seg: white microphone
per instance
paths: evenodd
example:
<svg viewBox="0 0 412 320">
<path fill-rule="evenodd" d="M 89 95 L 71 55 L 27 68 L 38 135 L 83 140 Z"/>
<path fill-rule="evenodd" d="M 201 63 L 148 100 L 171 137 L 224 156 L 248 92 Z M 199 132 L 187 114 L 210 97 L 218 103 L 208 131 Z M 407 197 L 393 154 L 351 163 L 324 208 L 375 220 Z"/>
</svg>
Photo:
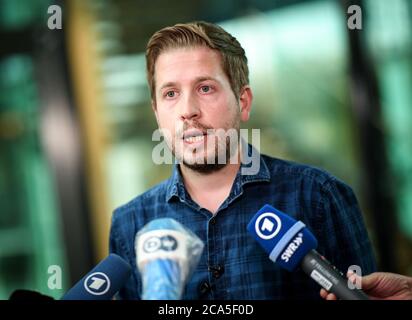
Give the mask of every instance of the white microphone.
<svg viewBox="0 0 412 320">
<path fill-rule="evenodd" d="M 163 218 L 154 220 L 145 225 L 136 235 L 135 245 L 137 265 L 142 278 L 143 285 L 142 296 L 142 300 L 177 300 L 181 299 L 185 285 L 187 281 L 197 266 L 204 248 L 203 242 L 192 232 L 173 219 L 169 218 Z"/>
</svg>

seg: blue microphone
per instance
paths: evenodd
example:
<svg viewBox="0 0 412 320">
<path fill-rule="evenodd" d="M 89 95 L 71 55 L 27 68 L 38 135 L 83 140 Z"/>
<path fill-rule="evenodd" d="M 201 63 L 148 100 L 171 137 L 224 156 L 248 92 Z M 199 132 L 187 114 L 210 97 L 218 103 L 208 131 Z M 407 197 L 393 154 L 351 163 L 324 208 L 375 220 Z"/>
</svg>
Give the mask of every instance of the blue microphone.
<svg viewBox="0 0 412 320">
<path fill-rule="evenodd" d="M 332 265 L 322 256 L 315 250 L 318 244 L 317 240 L 303 222 L 297 221 L 288 215 L 276 209 L 269 205 L 264 205 L 251 220 L 247 226 L 247 230 L 264 249 L 268 253 L 271 260 L 281 267 L 291 272 L 299 267 L 315 281 L 326 290 L 335 294 L 338 298 L 346 300 L 369 300 L 368 296 L 362 291 L 356 288 L 350 289 L 347 284 L 348 283 L 341 272 Z"/>
<path fill-rule="evenodd" d="M 145 225 L 136 235 L 135 247 L 136 253 L 137 265 L 141 275 L 143 284 L 142 295 L 142 300 L 177 300 L 181 299 L 186 282 L 193 272 L 198 263 L 204 247 L 203 242 L 192 232 L 173 219 L 169 218 L 163 218 L 154 220 Z"/>
<path fill-rule="evenodd" d="M 87 274 L 73 287 L 60 299 L 62 300 L 110 300 L 123 286 L 130 276 L 131 272 L 131 266 L 121 257 L 115 254 L 111 254 L 103 260 L 93 269 Z"/>
</svg>

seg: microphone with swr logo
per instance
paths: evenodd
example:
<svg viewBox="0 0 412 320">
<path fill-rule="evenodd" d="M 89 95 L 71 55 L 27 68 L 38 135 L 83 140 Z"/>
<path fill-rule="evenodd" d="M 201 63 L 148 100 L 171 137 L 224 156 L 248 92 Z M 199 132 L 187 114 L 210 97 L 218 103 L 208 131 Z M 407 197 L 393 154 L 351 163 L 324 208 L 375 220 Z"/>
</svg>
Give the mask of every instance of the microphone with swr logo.
<svg viewBox="0 0 412 320">
<path fill-rule="evenodd" d="M 269 254 L 269 258 L 281 267 L 289 271 L 292 271 L 299 267 L 322 287 L 328 291 L 335 294 L 339 298 L 345 300 L 369 300 L 368 296 L 361 290 L 356 288 L 350 290 L 347 285 L 347 281 L 341 272 L 339 271 L 315 250 L 317 247 L 317 241 L 313 234 L 306 227 L 304 223 L 293 218 L 269 205 L 264 205 L 251 220 L 247 227 L 249 232 L 265 250 Z"/>
<path fill-rule="evenodd" d="M 122 258 L 115 254 L 111 254 L 103 260 L 93 269 L 87 274 L 73 287 L 60 299 L 62 300 L 109 300 L 119 291 L 129 278 L 131 273 L 131 266 Z"/>
</svg>

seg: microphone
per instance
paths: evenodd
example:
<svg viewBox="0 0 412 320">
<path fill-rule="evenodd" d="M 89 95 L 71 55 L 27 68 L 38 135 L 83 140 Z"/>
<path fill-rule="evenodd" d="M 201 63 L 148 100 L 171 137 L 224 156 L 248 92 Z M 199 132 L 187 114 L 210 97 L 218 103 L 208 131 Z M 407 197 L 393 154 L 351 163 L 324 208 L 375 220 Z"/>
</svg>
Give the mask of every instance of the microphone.
<svg viewBox="0 0 412 320">
<path fill-rule="evenodd" d="M 39 301 L 37 302 L 44 301 L 54 301 L 54 298 L 50 296 L 44 295 L 36 291 L 27 290 L 21 289 L 17 289 L 19 290 L 16 290 L 10 295 L 9 300 L 12 301 Z"/>
<path fill-rule="evenodd" d="M 247 226 L 247 230 L 264 249 L 269 254 L 269 258 L 281 267 L 291 272 L 300 266 L 302 270 L 321 286 L 328 291 L 333 293 L 339 298 L 345 300 L 369 300 L 368 296 L 360 289 L 349 289 L 347 285 L 347 280 L 342 273 L 315 250 L 318 244 L 317 240 L 303 222 L 297 221 L 291 217 L 269 205 L 264 205 L 251 220 Z"/>
<path fill-rule="evenodd" d="M 111 254 L 103 260 L 93 269 L 88 273 L 73 287 L 60 299 L 62 300 L 109 300 L 118 292 L 128 279 L 131 273 L 131 266 L 122 258 L 115 254 Z"/>
<path fill-rule="evenodd" d="M 186 282 L 193 272 L 199 262 L 204 246 L 203 242 L 192 232 L 170 217 L 153 220 L 144 226 L 136 235 L 135 244 L 136 257 L 138 269 L 141 275 L 143 284 L 142 295 L 142 300 L 177 300 L 181 299 Z"/>
</svg>

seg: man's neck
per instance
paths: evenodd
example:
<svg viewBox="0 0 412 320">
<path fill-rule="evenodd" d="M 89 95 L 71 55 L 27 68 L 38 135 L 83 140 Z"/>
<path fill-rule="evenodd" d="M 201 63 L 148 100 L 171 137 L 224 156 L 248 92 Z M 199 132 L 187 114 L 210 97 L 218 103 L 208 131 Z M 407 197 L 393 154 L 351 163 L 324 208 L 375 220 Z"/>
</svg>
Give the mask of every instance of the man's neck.
<svg viewBox="0 0 412 320">
<path fill-rule="evenodd" d="M 184 165 L 180 165 L 181 172 L 186 189 L 194 201 L 198 203 L 202 207 L 207 209 L 213 213 L 215 213 L 223 201 L 228 197 L 235 179 L 240 167 L 239 160 L 234 163 L 229 163 L 219 170 L 206 174 L 197 172 L 189 168 Z M 235 156 L 239 159 L 239 155 Z"/>
</svg>

